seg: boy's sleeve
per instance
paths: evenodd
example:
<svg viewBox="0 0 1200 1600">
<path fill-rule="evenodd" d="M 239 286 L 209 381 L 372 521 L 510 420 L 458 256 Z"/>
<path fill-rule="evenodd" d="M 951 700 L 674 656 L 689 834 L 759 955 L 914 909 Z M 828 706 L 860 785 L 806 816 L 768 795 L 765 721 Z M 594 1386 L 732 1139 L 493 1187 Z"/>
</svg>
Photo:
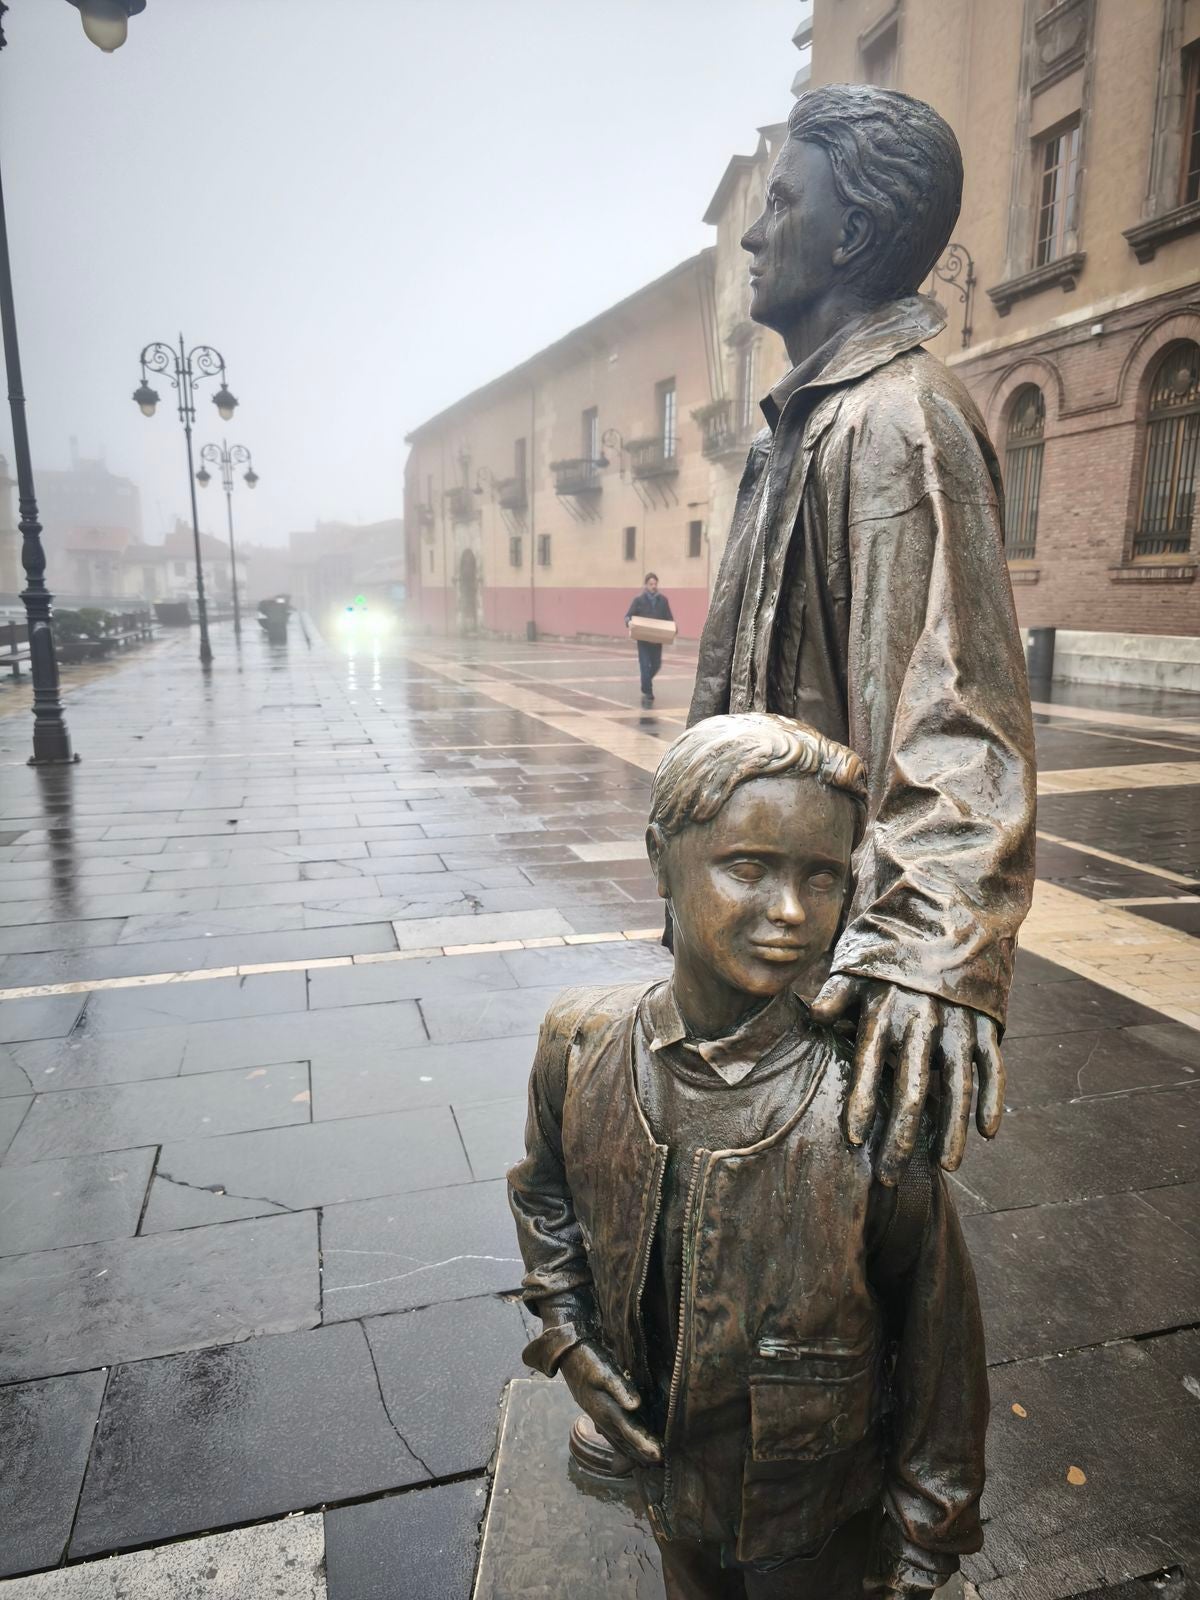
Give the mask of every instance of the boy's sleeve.
<svg viewBox="0 0 1200 1600">
<path fill-rule="evenodd" d="M 560 1002 L 543 1022 L 530 1079 L 526 1134 L 526 1155 L 508 1173 L 509 1200 L 516 1224 L 519 1246 L 526 1269 L 523 1285 L 523 1299 L 543 1322 L 543 1331 L 522 1352 L 525 1364 L 552 1377 L 566 1354 L 581 1340 L 594 1334 L 597 1322 L 590 1267 L 566 1177 L 562 1148 L 562 1121 L 568 1058 L 576 1020 L 571 1005 Z"/>
<path fill-rule="evenodd" d="M 888 1578 L 896 1587 L 936 1588 L 958 1568 L 960 1555 L 977 1551 L 983 1544 L 978 1505 L 984 1482 L 984 1444 L 989 1405 L 983 1330 L 973 1269 L 943 1174 L 930 1160 L 922 1140 L 897 1191 L 875 1190 L 880 1206 L 891 1208 L 871 1273 L 886 1308 L 896 1350 L 892 1382 L 895 1403 L 885 1473 L 885 1505 L 889 1519 Z M 913 1229 L 905 1214 L 907 1184 L 910 1219 L 914 1193 L 926 1198 L 924 1227 Z"/>
</svg>

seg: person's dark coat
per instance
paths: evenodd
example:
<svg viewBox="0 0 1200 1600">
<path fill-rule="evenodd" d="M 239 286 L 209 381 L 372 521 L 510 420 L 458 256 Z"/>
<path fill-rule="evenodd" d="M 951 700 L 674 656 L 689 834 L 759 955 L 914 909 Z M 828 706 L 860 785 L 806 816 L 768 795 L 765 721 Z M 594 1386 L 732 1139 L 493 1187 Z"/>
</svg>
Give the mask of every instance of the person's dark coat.
<svg viewBox="0 0 1200 1600">
<path fill-rule="evenodd" d="M 644 589 L 631 600 L 624 619 L 627 624 L 632 616 L 645 617 L 668 621 L 674 621 L 666 595 L 659 591 Z"/>
<path fill-rule="evenodd" d="M 1034 873 L 1035 777 L 1032 719 L 1021 644 L 1003 551 L 1001 474 L 982 419 L 960 380 L 920 345 L 945 323 L 937 304 L 914 295 L 865 315 L 777 386 L 762 406 L 770 424 L 752 445 L 702 639 L 689 725 L 714 714 L 755 710 L 792 715 L 853 748 L 866 763 L 870 820 L 855 860 L 856 888 L 846 927 L 833 955 L 832 971 L 882 980 L 971 1007 L 1004 1022 L 1017 931 L 1030 905 Z"/>
</svg>

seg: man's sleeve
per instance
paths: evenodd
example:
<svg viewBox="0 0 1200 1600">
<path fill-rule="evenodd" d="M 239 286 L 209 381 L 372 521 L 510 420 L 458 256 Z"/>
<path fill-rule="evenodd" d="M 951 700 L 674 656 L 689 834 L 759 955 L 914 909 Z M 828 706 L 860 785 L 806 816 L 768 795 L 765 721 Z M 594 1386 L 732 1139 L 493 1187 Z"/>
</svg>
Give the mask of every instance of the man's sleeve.
<svg viewBox="0 0 1200 1600">
<path fill-rule="evenodd" d="M 1033 881 L 1035 782 L 1033 732 L 1023 653 L 1003 554 L 1001 502 L 991 475 L 994 464 L 965 415 L 940 394 L 867 416 L 844 466 L 848 485 L 851 606 L 848 670 L 850 742 L 867 762 L 870 821 L 856 859 L 856 888 L 847 927 L 835 951 L 832 970 L 890 982 L 988 1013 L 1003 1026 L 1017 932 L 1030 904 Z"/>
<path fill-rule="evenodd" d="M 872 1277 L 887 1314 L 896 1352 L 892 1381 L 895 1407 L 885 1470 L 885 1504 L 889 1525 L 882 1543 L 883 1576 L 896 1586 L 936 1588 L 958 1568 L 960 1555 L 977 1551 L 983 1542 L 978 1505 L 985 1478 L 984 1445 L 989 1405 L 983 1330 L 972 1266 L 943 1176 L 921 1143 L 897 1192 L 877 1187 L 871 1200 L 891 1209 L 892 1223 L 873 1262 Z M 900 1214 L 905 1202 L 904 1185 L 916 1176 L 928 1196 L 924 1227 L 914 1233 L 904 1227 Z M 911 1172 L 915 1163 L 923 1164 L 920 1174 Z"/>
<path fill-rule="evenodd" d="M 665 595 L 662 598 L 663 620 L 674 621 L 669 601 Z"/>
<path fill-rule="evenodd" d="M 562 1117 L 568 1059 L 575 1018 L 571 1007 L 560 1002 L 543 1022 L 530 1080 L 526 1132 L 526 1155 L 508 1173 L 509 1200 L 516 1224 L 519 1246 L 526 1269 L 522 1287 L 524 1300 L 543 1323 L 543 1332 L 527 1346 L 522 1356 L 526 1364 L 552 1377 L 567 1352 L 596 1329 L 596 1317 L 590 1268 L 566 1177 L 562 1146 Z"/>
</svg>

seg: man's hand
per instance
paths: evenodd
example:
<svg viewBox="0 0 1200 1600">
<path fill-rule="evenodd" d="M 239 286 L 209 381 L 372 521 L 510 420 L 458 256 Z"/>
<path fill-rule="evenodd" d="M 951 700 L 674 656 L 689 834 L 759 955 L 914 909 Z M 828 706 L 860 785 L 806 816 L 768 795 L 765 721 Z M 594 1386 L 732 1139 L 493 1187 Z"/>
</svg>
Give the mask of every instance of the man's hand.
<svg viewBox="0 0 1200 1600">
<path fill-rule="evenodd" d="M 592 1420 L 601 1434 L 618 1450 L 642 1466 L 657 1466 L 662 1462 L 661 1444 L 634 1415 L 641 1406 L 640 1396 L 606 1352 L 593 1342 L 586 1340 L 571 1349 L 561 1362 L 559 1369 L 577 1404 Z"/>
<path fill-rule="evenodd" d="M 859 1017 L 854 1078 L 847 1106 L 847 1134 L 852 1144 L 862 1144 L 874 1120 L 881 1077 L 888 1057 L 895 1062 L 895 1092 L 877 1175 L 884 1185 L 895 1186 L 914 1146 L 933 1066 L 941 1072 L 942 1118 L 936 1155 L 942 1168 L 951 1172 L 960 1165 L 965 1150 L 975 1069 L 980 1083 L 975 1120 L 981 1136 L 991 1139 L 998 1131 L 1003 1116 L 1005 1075 L 996 1023 L 985 1014 L 891 984 L 837 974 L 827 981 L 810 1008 L 817 1021 L 830 1024 L 857 1006 Z"/>
</svg>

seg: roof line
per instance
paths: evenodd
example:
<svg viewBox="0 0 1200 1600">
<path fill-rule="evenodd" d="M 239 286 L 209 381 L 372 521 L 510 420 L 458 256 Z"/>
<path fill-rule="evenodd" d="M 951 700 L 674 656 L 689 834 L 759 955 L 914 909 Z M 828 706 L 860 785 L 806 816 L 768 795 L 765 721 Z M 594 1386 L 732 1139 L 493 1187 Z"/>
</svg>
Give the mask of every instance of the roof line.
<svg viewBox="0 0 1200 1600">
<path fill-rule="evenodd" d="M 712 254 L 712 246 L 707 246 L 657 278 L 639 288 L 535 353 L 517 365 L 466 394 L 412 429 L 404 437 L 404 443 L 410 444 L 442 424 L 453 415 L 476 404 L 486 396 L 504 387 L 513 385 L 546 357 L 564 349 L 593 330 L 613 315 L 627 309 L 644 297 L 662 289 L 675 279 L 695 270 L 700 263 Z"/>
</svg>

